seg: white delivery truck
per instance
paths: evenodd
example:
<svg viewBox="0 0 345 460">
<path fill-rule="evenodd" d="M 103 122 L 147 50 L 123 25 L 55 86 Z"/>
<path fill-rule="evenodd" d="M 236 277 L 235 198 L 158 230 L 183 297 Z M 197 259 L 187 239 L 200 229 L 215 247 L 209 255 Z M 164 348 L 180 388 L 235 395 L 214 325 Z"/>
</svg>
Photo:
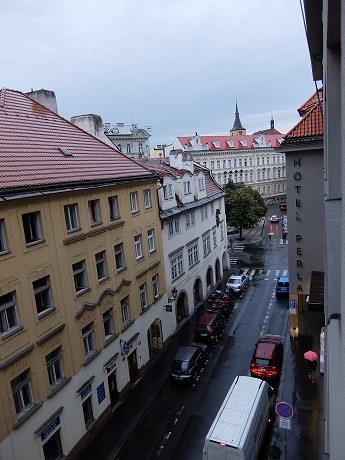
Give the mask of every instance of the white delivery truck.
<svg viewBox="0 0 345 460">
<path fill-rule="evenodd" d="M 257 458 L 262 442 L 267 424 L 271 415 L 273 399 L 273 392 L 268 383 L 260 379 L 246 376 L 237 376 L 234 381 L 206 437 L 204 446 L 203 455 L 203 460 L 253 460 Z"/>
</svg>

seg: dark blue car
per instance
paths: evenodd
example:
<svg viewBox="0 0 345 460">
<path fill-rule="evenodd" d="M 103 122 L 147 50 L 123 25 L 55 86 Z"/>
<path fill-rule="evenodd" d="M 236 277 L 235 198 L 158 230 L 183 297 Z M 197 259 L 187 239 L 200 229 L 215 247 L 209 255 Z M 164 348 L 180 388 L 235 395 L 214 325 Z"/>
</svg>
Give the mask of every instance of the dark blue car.
<svg viewBox="0 0 345 460">
<path fill-rule="evenodd" d="M 277 297 L 282 296 L 288 296 L 289 292 L 289 278 L 286 276 L 279 276 L 276 283 L 275 292 Z"/>
</svg>

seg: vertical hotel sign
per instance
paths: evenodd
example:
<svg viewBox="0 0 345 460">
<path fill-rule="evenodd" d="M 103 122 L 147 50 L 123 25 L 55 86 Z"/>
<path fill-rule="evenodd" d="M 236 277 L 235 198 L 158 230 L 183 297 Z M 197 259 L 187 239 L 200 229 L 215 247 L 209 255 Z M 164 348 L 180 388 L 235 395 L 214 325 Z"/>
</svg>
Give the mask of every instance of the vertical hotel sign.
<svg viewBox="0 0 345 460">
<path fill-rule="evenodd" d="M 296 285 L 295 291 L 300 294 L 303 293 L 303 236 L 300 232 L 295 234 L 296 246 L 296 269 L 297 267 L 296 276 Z M 295 207 L 295 215 L 296 223 L 301 220 L 300 211 L 302 207 L 302 200 L 299 196 L 301 192 L 302 184 L 301 159 L 293 159 L 294 170 L 293 175 L 294 183 L 294 187 L 296 192 Z"/>
</svg>

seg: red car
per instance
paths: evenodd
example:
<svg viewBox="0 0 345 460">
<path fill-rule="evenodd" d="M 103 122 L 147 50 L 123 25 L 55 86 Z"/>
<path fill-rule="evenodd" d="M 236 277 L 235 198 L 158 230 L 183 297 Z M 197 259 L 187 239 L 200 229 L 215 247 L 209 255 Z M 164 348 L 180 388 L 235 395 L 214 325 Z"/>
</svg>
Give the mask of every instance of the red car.
<svg viewBox="0 0 345 460">
<path fill-rule="evenodd" d="M 223 334 L 225 326 L 225 321 L 223 316 L 218 313 L 214 313 L 206 312 L 201 315 L 197 324 L 196 331 L 196 340 L 203 342 L 214 344 L 219 342 Z"/>
<path fill-rule="evenodd" d="M 270 382 L 273 381 L 278 381 L 280 377 L 283 358 L 283 345 L 280 336 L 274 335 L 264 335 L 256 344 L 255 349 L 250 366 L 250 373 L 252 377 L 256 377 Z"/>
</svg>

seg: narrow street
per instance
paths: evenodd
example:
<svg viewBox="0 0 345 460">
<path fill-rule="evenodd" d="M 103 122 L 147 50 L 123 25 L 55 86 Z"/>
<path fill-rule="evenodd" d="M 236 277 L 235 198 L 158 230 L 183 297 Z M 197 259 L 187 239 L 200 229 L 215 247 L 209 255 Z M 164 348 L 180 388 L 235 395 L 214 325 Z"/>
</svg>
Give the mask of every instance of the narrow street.
<svg viewBox="0 0 345 460">
<path fill-rule="evenodd" d="M 154 400 L 118 456 L 122 460 L 129 460 L 135 458 L 148 459 L 153 458 L 197 460 L 201 458 L 205 436 L 233 380 L 236 375 L 247 375 L 255 343 L 261 335 L 267 333 L 278 334 L 285 338 L 288 313 L 287 299 L 276 299 L 274 291 L 275 281 L 279 274 L 287 274 L 287 246 L 281 239 L 281 223 L 271 224 L 268 218 L 263 233 L 262 245 L 247 245 L 242 259 L 252 262 L 242 269 L 251 274 L 252 278 L 248 290 L 236 301 L 234 310 L 229 319 L 222 343 L 212 348 L 208 362 L 196 385 L 189 387 L 179 386 L 168 380 L 169 365 L 161 371 L 166 373 L 166 382 Z M 268 233 L 274 234 L 269 242 Z M 276 212 L 272 207 L 268 213 Z"/>
</svg>

